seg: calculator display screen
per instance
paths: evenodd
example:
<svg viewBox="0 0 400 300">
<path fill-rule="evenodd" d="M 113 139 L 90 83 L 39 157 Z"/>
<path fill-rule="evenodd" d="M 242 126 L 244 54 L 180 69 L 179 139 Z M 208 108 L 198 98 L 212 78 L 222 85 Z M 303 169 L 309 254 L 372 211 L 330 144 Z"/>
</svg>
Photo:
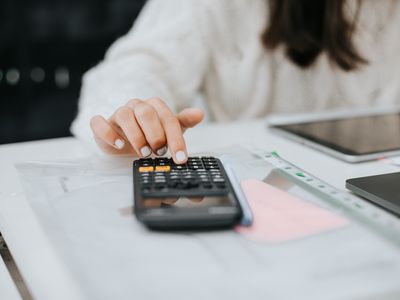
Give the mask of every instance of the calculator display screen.
<svg viewBox="0 0 400 300">
<path fill-rule="evenodd" d="M 236 205 L 236 201 L 234 199 L 231 194 L 220 196 L 215 196 L 193 197 L 180 197 L 158 198 L 147 198 L 143 199 L 143 208 L 155 208 L 159 207 L 168 208 L 195 208 L 199 207 L 205 208 L 210 207 L 225 206 L 229 206 Z"/>
<path fill-rule="evenodd" d="M 400 113 L 394 113 L 388 114 L 365 116 L 341 119 L 307 122 L 303 123 L 273 126 L 275 127 L 330 148 L 349 155 L 363 155 L 396 150 L 400 149 Z"/>
</svg>

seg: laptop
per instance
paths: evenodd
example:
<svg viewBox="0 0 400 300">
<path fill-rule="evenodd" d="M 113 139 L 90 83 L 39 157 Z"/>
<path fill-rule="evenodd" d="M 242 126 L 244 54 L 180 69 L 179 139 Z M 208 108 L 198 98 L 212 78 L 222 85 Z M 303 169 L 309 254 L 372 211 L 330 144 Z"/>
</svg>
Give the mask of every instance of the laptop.
<svg viewBox="0 0 400 300">
<path fill-rule="evenodd" d="M 393 173 L 349 179 L 346 182 L 346 188 L 358 195 L 382 207 L 396 215 L 400 217 L 400 172 Z"/>
</svg>

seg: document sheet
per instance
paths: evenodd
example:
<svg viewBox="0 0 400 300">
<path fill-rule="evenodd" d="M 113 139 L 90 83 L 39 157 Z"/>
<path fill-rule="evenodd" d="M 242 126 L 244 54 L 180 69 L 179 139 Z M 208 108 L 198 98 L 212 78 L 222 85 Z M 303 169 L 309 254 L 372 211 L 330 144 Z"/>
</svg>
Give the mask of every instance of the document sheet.
<svg viewBox="0 0 400 300">
<path fill-rule="evenodd" d="M 201 232 L 160 232 L 150 231 L 138 222 L 132 213 L 133 204 L 132 159 L 127 158 L 91 159 L 77 161 L 49 162 L 25 162 L 17 165 L 29 201 L 50 242 L 83 293 L 89 299 L 292 299 L 375 299 L 392 299 L 400 298 L 400 247 L 359 221 L 351 218 L 337 206 L 331 204 L 312 192 L 286 179 L 270 165 L 241 147 L 232 152 L 226 149 L 216 151 L 210 154 L 228 156 L 233 169 L 248 195 L 257 188 L 266 195 L 264 205 L 262 196 L 256 199 L 259 203 L 255 207 L 256 226 L 276 226 L 278 231 L 264 227 L 269 238 L 265 238 L 264 232 L 257 231 L 255 235 L 249 235 L 250 228 Z M 264 210 L 278 202 L 283 206 L 276 208 L 277 214 Z M 305 223 L 307 214 L 313 219 Z M 279 217 L 283 210 L 285 222 Z"/>
</svg>

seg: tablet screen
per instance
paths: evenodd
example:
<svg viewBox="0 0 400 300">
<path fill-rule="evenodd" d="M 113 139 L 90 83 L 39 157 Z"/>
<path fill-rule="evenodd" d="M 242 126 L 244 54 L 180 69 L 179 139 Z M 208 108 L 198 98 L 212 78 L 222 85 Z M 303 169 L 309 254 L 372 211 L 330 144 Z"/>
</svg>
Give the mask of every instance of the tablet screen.
<svg viewBox="0 0 400 300">
<path fill-rule="evenodd" d="M 365 116 L 351 118 L 308 122 L 294 124 L 273 126 L 306 139 L 349 155 L 362 155 L 389 151 L 400 150 L 400 113 L 394 113 L 388 114 Z"/>
</svg>

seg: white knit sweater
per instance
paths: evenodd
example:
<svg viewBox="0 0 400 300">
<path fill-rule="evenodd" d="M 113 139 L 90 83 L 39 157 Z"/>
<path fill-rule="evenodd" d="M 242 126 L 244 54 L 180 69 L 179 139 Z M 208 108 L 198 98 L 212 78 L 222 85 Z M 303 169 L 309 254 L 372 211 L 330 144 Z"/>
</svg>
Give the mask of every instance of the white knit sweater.
<svg viewBox="0 0 400 300">
<path fill-rule="evenodd" d="M 363 0 L 358 21 L 355 42 L 358 50 L 370 63 L 358 71 L 346 73 L 331 65 L 326 56 L 321 55 L 315 65 L 305 71 L 287 60 L 282 49 L 272 52 L 265 51 L 260 41 L 260 35 L 268 21 L 268 0 L 149 0 L 130 32 L 112 45 L 103 61 L 84 76 L 78 115 L 72 126 L 72 133 L 89 142 L 92 138 L 88 122 L 95 113 L 109 117 L 116 108 L 133 98 L 161 97 L 176 111 L 192 105 L 195 98 L 200 94 L 207 105 L 211 119 L 216 121 L 245 119 L 265 116 L 270 113 L 297 112 L 324 110 L 334 108 L 397 104 L 400 100 L 400 0 Z M 348 14 L 354 17 L 356 0 L 347 0 Z"/>
</svg>

